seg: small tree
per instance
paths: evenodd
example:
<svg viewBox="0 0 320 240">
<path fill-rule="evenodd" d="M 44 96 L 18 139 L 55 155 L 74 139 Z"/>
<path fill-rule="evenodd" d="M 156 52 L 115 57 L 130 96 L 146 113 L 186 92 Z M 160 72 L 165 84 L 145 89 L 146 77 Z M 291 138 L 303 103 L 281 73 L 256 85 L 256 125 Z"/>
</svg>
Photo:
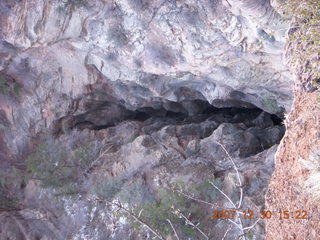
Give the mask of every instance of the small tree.
<svg viewBox="0 0 320 240">
<path fill-rule="evenodd" d="M 27 168 L 28 172 L 26 180 L 33 179 L 40 180 L 42 187 L 48 188 L 48 187 L 56 189 L 60 193 L 66 194 L 73 193 L 78 193 L 80 190 L 80 185 L 79 183 L 82 179 L 85 173 L 93 161 L 97 158 L 98 152 L 97 148 L 93 144 L 81 145 L 74 149 L 69 149 L 57 140 L 49 139 L 46 141 L 38 145 L 34 153 L 29 156 L 26 160 Z"/>
</svg>

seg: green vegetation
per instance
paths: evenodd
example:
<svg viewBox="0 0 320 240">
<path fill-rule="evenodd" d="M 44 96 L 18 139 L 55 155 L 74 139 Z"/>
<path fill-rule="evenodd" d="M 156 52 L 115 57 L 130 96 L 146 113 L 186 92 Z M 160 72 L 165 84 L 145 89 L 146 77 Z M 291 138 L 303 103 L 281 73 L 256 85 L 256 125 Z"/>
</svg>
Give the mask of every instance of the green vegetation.
<svg viewBox="0 0 320 240">
<path fill-rule="evenodd" d="M 166 236 L 171 234 L 172 230 L 170 226 L 167 221 L 168 218 L 176 228 L 187 237 L 193 237 L 195 234 L 195 230 L 190 226 L 185 225 L 185 220 L 179 217 L 179 211 L 186 216 L 192 215 L 192 219 L 195 221 L 200 222 L 203 216 L 202 212 L 199 208 L 200 206 L 196 203 L 187 199 L 179 194 L 169 190 L 163 190 L 158 193 L 159 200 L 154 202 L 148 203 L 140 206 L 135 210 L 138 212 L 142 211 L 141 216 L 146 222 Z"/>
<path fill-rule="evenodd" d="M 200 228 L 207 226 L 209 214 L 206 214 L 206 207 L 196 201 L 190 199 L 178 192 L 180 191 L 185 192 L 196 198 L 211 202 L 217 199 L 218 193 L 212 186 L 209 181 L 205 181 L 199 184 L 194 184 L 186 186 L 185 182 L 175 183 L 172 188 L 162 188 L 155 191 L 151 191 L 147 184 L 140 178 L 130 182 L 123 177 L 116 177 L 96 185 L 95 191 L 99 198 L 105 199 L 109 202 L 115 199 L 119 200 L 123 206 L 124 206 L 146 223 L 164 236 L 168 236 L 172 234 L 172 228 L 168 222 L 168 218 L 174 226 L 180 236 L 186 238 L 197 238 L 198 231 L 189 224 L 186 223 L 186 219 L 182 215 L 186 216 L 191 222 L 200 223 Z M 135 218 L 128 218 L 136 231 L 142 231 L 142 227 L 141 222 L 137 222 Z M 221 180 L 214 180 L 217 186 L 221 187 Z"/>
<path fill-rule="evenodd" d="M 64 162 L 66 162 L 68 157 L 67 153 L 63 147 L 52 145 L 46 142 L 39 145 L 36 152 L 30 156 L 26 161 L 28 169 L 30 173 L 28 177 L 37 179 L 41 181 L 42 186 L 46 188 L 49 187 L 60 189 L 58 188 L 69 188 L 71 184 L 75 182 L 76 180 L 73 174 L 74 170 L 72 166 L 65 165 Z"/>
<path fill-rule="evenodd" d="M 125 183 L 123 178 L 117 177 L 109 179 L 108 179 L 101 182 L 96 185 L 94 190 L 98 197 L 105 199 L 109 201 L 112 201 L 115 197 L 121 190 L 121 189 L 124 184 Z"/>
<path fill-rule="evenodd" d="M 87 0 L 60 0 L 58 1 L 62 4 L 61 5 L 57 7 L 56 11 L 60 14 L 64 16 L 67 15 L 71 14 L 71 12 L 77 9 L 88 7 L 89 4 Z"/>
<path fill-rule="evenodd" d="M 60 1 L 63 2 L 65 6 L 63 7 L 67 7 L 70 6 L 74 9 L 84 7 L 86 7 L 88 4 L 87 0 L 70 0 L 62 1 L 64 0 Z"/>
<path fill-rule="evenodd" d="M 247 233 L 246 236 L 247 238 L 251 240 L 251 238 L 252 240 L 254 236 L 253 231 L 252 233 L 251 231 Z"/>
<path fill-rule="evenodd" d="M 200 184 L 195 186 L 193 190 L 192 188 L 187 190 L 188 192 L 193 194 L 196 197 L 205 201 L 209 202 L 213 202 L 217 200 L 218 196 L 220 196 L 220 194 L 217 194 L 217 192 L 214 188 L 211 192 L 212 186 L 209 181 L 205 181 Z M 216 179 L 213 181 L 216 186 L 221 187 L 222 183 L 220 179 Z"/>
<path fill-rule="evenodd" d="M 4 95 L 7 95 L 8 93 L 8 81 L 6 77 L 4 75 L 0 74 L 0 93 Z"/>
<path fill-rule="evenodd" d="M 199 232 L 185 222 L 186 220 L 182 215 L 186 216 L 192 223 L 199 224 L 199 228 L 205 228 L 208 223 L 207 215 L 203 205 L 180 194 L 179 191 L 186 193 L 198 199 L 201 199 L 209 202 L 213 202 L 216 200 L 219 193 L 213 188 L 209 181 L 205 181 L 199 184 L 188 185 L 185 183 L 176 184 L 170 189 L 160 189 L 156 195 L 156 201 L 138 206 L 135 210 L 137 212 L 141 212 L 141 218 L 155 229 L 156 229 L 165 236 L 172 234 L 172 229 L 166 220 L 169 219 L 175 227 L 180 237 L 181 235 L 184 239 L 191 238 L 197 238 L 196 236 Z M 217 178 L 214 182 L 217 186 L 221 187 L 221 181 Z"/>
<path fill-rule="evenodd" d="M 0 183 L 0 212 L 3 211 L 8 211 L 17 209 L 17 201 L 14 199 L 8 197 L 7 193 L 2 185 Z"/>
<path fill-rule="evenodd" d="M 129 206 L 134 207 L 154 201 L 154 198 L 153 198 L 150 190 L 146 183 L 141 179 L 137 179 L 136 181 L 129 183 L 124 184 L 121 190 L 118 195 L 120 200 L 123 202 L 127 203 Z"/>
<path fill-rule="evenodd" d="M 15 82 L 13 85 L 13 92 L 16 97 L 20 97 L 21 89 L 21 87 L 19 86 L 20 85 Z"/>
<path fill-rule="evenodd" d="M 140 179 L 138 179 L 132 182 L 128 182 L 124 177 L 115 177 L 102 181 L 101 183 L 97 184 L 94 190 L 98 197 L 111 201 L 116 198 L 122 202 L 127 204 L 131 207 L 135 207 L 148 202 L 153 201 L 153 199 L 149 189 L 145 183 Z"/>
<path fill-rule="evenodd" d="M 41 181 L 42 187 L 47 188 L 55 188 L 59 194 L 69 194 L 76 193 L 80 190 L 78 182 L 82 179 L 83 173 L 88 167 L 92 161 L 96 158 L 98 154 L 94 146 L 88 145 L 83 145 L 73 150 L 67 148 L 66 146 L 55 140 L 51 139 L 38 145 L 36 151 L 27 158 L 26 161 L 28 171 L 28 175 L 26 177 L 26 182 L 30 179 L 36 179 Z"/>
<path fill-rule="evenodd" d="M 288 1 L 278 0 L 280 4 L 280 10 L 286 14 L 290 18 L 292 23 L 288 33 L 289 37 L 288 42 L 291 46 L 292 51 L 289 54 L 289 66 L 294 68 L 302 78 L 303 82 L 309 82 L 316 88 L 318 88 L 320 84 L 320 64 L 318 55 L 320 50 L 320 30 L 319 32 L 320 24 L 320 2 L 317 0 L 306 0 L 302 1 L 298 0 L 286 0 Z"/>
<path fill-rule="evenodd" d="M 19 207 L 18 200 L 11 196 L 14 194 L 10 194 L 7 187 L 10 186 L 13 188 L 21 185 L 21 174 L 18 170 L 14 169 L 8 170 L 10 169 L 2 169 L 0 172 L 0 212 L 3 211 L 17 210 Z"/>
<path fill-rule="evenodd" d="M 6 75 L 2 73 L 0 73 L 0 94 L 2 94 L 7 96 L 11 94 L 16 97 L 18 97 L 20 96 L 21 88 L 18 83 L 10 81 Z"/>
</svg>

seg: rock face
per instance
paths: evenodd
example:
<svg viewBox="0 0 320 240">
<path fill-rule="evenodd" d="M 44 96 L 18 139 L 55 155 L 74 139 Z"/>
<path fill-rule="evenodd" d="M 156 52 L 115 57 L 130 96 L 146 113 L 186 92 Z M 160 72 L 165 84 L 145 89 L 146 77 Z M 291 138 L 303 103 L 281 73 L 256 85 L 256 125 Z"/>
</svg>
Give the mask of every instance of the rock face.
<svg viewBox="0 0 320 240">
<path fill-rule="evenodd" d="M 143 3 L 139 1 L 123 1 L 106 3 L 102 1 L 60 1 L 40 3 L 36 1 L 22 1 L 18 3 L 11 1 L 2 1 L 0 11 L 4 12 L 1 22 L 1 50 L 4 57 L 1 66 L 2 71 L 12 77 L 22 87 L 27 100 L 19 104 L 26 111 L 21 120 L 29 127 L 32 120 L 37 127 L 36 132 L 44 127 L 43 110 L 48 124 L 54 120 L 67 114 L 73 101 L 82 97 L 83 93 L 93 94 L 95 99 L 104 100 L 111 97 L 126 104 L 131 109 L 153 105 L 151 101 L 156 98 L 175 102 L 198 99 L 205 100 L 217 107 L 254 105 L 270 113 L 280 114 L 285 110 L 289 110 L 291 101 L 290 74 L 281 62 L 284 37 L 287 25 L 271 7 L 268 1 L 243 1 L 242 6 L 231 2 L 209 1 L 201 3 L 194 1 L 181 3 L 173 1 Z"/>
<path fill-rule="evenodd" d="M 142 208 L 147 209 L 140 214 L 154 226 L 159 224 L 161 234 L 174 237 L 165 220 L 154 217 L 169 211 L 168 219 L 177 219 L 163 203 L 169 200 L 159 193 L 179 183 L 183 189 L 217 205 L 204 205 L 187 198 L 183 203 L 174 198 L 174 202 L 187 209 L 196 204 L 191 220 L 200 222 L 209 239 L 235 239 L 241 232 L 227 221 L 210 221 L 212 207 L 230 208 L 230 203 L 211 185 L 200 191 L 208 180 L 213 181 L 236 202 L 241 189 L 244 193 L 243 206 L 257 212 L 263 207 L 266 188 L 273 169 L 273 156 L 284 132 L 280 117 L 290 109 L 292 98 L 290 73 L 281 61 L 288 25 L 266 0 L 165 1 L 151 0 L 91 1 L 87 0 L 47 1 L 26 0 L 14 1 L 5 0 L 0 3 L 0 166 L 3 171 L 0 193 L 0 202 L 13 204 L 5 207 L 0 219 L 0 239 L 151 239 L 154 235 L 144 226 L 137 229 L 128 215 L 118 215 L 110 201 L 118 199 L 134 213 Z M 200 232 L 191 227 L 187 229 L 177 220 L 172 220 L 183 239 L 203 239 Z M 250 234 L 263 238 L 264 230 L 262 220 Z M 240 173 L 243 185 L 239 186 L 229 153 Z M 254 223 L 249 219 L 243 221 L 244 227 Z M 202 212 L 205 216 L 200 218 L 195 212 Z M 155 208 L 155 201 L 162 209 Z"/>
<path fill-rule="evenodd" d="M 287 131 L 280 145 L 275 159 L 276 169 L 270 181 L 268 192 L 266 196 L 266 207 L 271 211 L 278 213 L 267 221 L 267 238 L 283 240 L 290 239 L 319 239 L 320 231 L 319 213 L 320 187 L 319 183 L 320 163 L 320 93 L 319 78 L 320 74 L 319 63 L 319 57 L 314 57 L 319 55 L 320 49 L 319 41 L 313 41 L 320 38 L 319 29 L 312 29 L 320 24 L 320 7 L 318 1 L 299 2 L 293 1 L 289 4 L 294 7 L 294 11 L 286 6 L 278 6 L 280 10 L 287 9 L 295 15 L 291 22 L 291 29 L 288 33 L 288 42 L 284 53 L 285 59 L 293 73 L 295 73 L 294 80 L 295 84 L 293 109 L 287 117 Z M 280 219 L 279 212 L 288 211 L 289 217 Z M 280 222 L 281 228 L 278 227 Z"/>
<path fill-rule="evenodd" d="M 18 199 L 14 196 L 17 203 L 11 211 L 4 211 L 1 217 L 1 238 L 23 239 L 27 237 L 34 239 L 42 238 L 51 239 L 151 239 L 143 229 L 132 228 L 129 216 L 120 218 L 109 205 L 98 199 L 117 199 L 135 211 L 141 206 L 147 210 L 159 198 L 160 204 L 164 204 L 172 198 L 160 195 L 161 189 L 178 184 L 188 193 L 192 192 L 196 195 L 214 204 L 215 208 L 195 202 L 190 213 L 194 214 L 200 211 L 208 216 L 200 218 L 196 216 L 192 217 L 193 221 L 199 221 L 203 230 L 214 229 L 213 233 L 207 232 L 209 239 L 220 239 L 231 226 L 227 223 L 208 219 L 211 211 L 230 207 L 224 198 L 205 182 L 209 180 L 214 181 L 237 202 L 238 192 L 235 174 L 225 152 L 218 142 L 225 147 L 234 160 L 243 180 L 244 206 L 257 212 L 263 206 L 268 180 L 273 170 L 273 157 L 276 147 L 283 134 L 283 127 L 271 124 L 267 127 L 255 124 L 261 116 L 262 112 L 250 121 L 237 123 L 234 117 L 229 120 L 225 118 L 223 123 L 211 120 L 219 117 L 213 114 L 208 119 L 198 122 L 180 124 L 175 118 L 151 119 L 144 121 L 125 121 L 116 126 L 97 131 L 85 130 L 81 131 L 75 130 L 56 139 L 47 139 L 35 148 L 35 152 L 26 159 L 26 164 L 34 180 L 29 180 L 26 186 L 20 189 L 22 196 Z M 176 225 L 180 236 L 187 239 L 189 232 L 180 228 L 180 223 L 165 207 L 161 212 L 155 214 L 167 214 Z M 193 202 L 187 201 L 175 200 L 176 207 L 183 209 Z M 239 233 L 237 228 L 233 228 L 227 235 L 227 239 L 235 239 Z M 253 234 L 261 238 L 264 234 L 262 221 Z M 201 239 L 198 233 L 191 232 L 192 239 Z M 259 136 L 272 134 L 269 142 Z M 153 220 L 156 216 L 151 216 L 142 214 L 142 218 Z M 244 223 L 246 227 L 255 222 L 247 219 Z M 13 189 L 15 182 L 7 182 Z"/>
</svg>

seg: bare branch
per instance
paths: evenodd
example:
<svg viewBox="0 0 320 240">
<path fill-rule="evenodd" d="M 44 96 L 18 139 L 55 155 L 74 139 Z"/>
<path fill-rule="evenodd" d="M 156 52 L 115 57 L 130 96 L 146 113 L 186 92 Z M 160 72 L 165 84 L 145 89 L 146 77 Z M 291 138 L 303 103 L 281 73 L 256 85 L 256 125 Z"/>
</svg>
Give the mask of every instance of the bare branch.
<svg viewBox="0 0 320 240">
<path fill-rule="evenodd" d="M 211 181 L 209 179 L 209 183 L 219 191 L 232 205 L 234 208 L 235 209 L 237 209 L 236 205 L 235 205 L 231 199 L 221 190 Z"/>
<path fill-rule="evenodd" d="M 259 219 L 255 221 L 255 223 L 248 227 L 243 228 L 243 230 L 249 230 L 255 227 L 255 225 L 261 220 L 259 217 Z"/>
<path fill-rule="evenodd" d="M 169 189 L 180 194 L 189 199 L 205 204 L 211 206 L 212 208 L 216 206 L 216 204 L 210 203 L 206 201 L 196 198 L 181 191 L 177 189 L 173 188 L 170 187 Z"/>
<path fill-rule="evenodd" d="M 228 0 L 225 0 L 230 7 L 232 7 L 232 5 L 230 4 Z"/>
<path fill-rule="evenodd" d="M 227 150 L 226 149 L 221 143 L 216 141 L 216 142 L 225 152 L 232 163 L 236 172 L 240 188 L 240 197 L 237 209 L 239 209 L 241 207 L 243 198 L 243 192 L 242 183 L 241 179 L 240 174 L 236 165 L 234 161 Z"/>
<path fill-rule="evenodd" d="M 230 219 L 227 220 L 236 226 L 241 230 L 242 230 L 242 229 L 241 225 L 238 224 Z"/>
<path fill-rule="evenodd" d="M 100 152 L 98 157 L 94 160 L 93 160 L 88 168 L 84 171 L 84 175 L 86 175 L 95 168 L 95 164 L 100 160 L 102 156 L 106 154 L 113 146 L 113 144 L 111 144 L 108 148 L 101 153 L 102 152 Z"/>
<path fill-rule="evenodd" d="M 228 233 L 231 229 L 233 227 L 229 226 L 222 239 L 222 240 L 226 240 L 225 239 Z"/>
<path fill-rule="evenodd" d="M 156 230 L 144 221 L 139 217 L 137 216 L 132 212 L 121 205 L 121 203 L 119 203 L 111 201 L 101 198 L 95 198 L 94 200 L 98 201 L 102 201 L 106 202 L 111 205 L 113 205 L 117 207 L 121 210 L 122 210 L 137 221 L 138 222 L 149 229 L 155 236 L 162 240 L 165 240 L 165 238 Z"/>
<path fill-rule="evenodd" d="M 172 228 L 177 239 L 177 240 L 181 240 L 180 239 L 173 225 L 169 219 L 166 219 L 166 221 L 168 221 L 171 227 Z"/>
<path fill-rule="evenodd" d="M 198 224 L 196 225 L 191 222 L 183 213 L 178 210 L 174 211 L 173 213 L 179 216 L 184 218 L 186 222 L 186 224 L 191 226 L 200 232 L 206 239 L 207 240 L 210 238 L 198 227 Z"/>
</svg>

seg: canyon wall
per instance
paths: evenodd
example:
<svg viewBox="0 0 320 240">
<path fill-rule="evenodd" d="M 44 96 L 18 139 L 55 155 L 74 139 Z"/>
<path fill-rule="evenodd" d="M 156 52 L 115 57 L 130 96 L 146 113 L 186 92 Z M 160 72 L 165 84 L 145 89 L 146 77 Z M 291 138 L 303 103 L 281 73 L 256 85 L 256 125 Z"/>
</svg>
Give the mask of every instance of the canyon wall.
<svg viewBox="0 0 320 240">
<path fill-rule="evenodd" d="M 17 1 L 5 0 L 0 2 L 0 165 L 2 170 L 0 196 L 1 203 L 0 228 L 1 238 L 18 239 L 152 239 L 153 233 L 142 225 L 137 227 L 128 214 L 119 214 L 110 202 L 118 200 L 134 213 L 141 211 L 139 215 L 169 238 L 175 236 L 165 219 L 171 219 L 183 239 L 202 239 L 203 235 L 193 227 L 185 228 L 166 204 L 176 204 L 181 211 L 189 212 L 191 220 L 198 222 L 209 239 L 237 239 L 240 230 L 229 221 L 213 221 L 209 216 L 215 208 L 230 209 L 230 204 L 209 182 L 213 181 L 236 202 L 243 190 L 242 207 L 257 212 L 266 207 L 264 199 L 270 177 L 273 173 L 275 152 L 285 130 L 282 120 L 291 109 L 294 78 L 282 60 L 290 22 L 273 8 L 269 0 L 216 0 L 212 1 L 138 0 L 93 1 L 85 0 L 23 0 Z M 265 239 L 265 223 L 247 219 L 242 222 L 245 227 L 255 224 L 251 232 L 246 232 L 247 238 Z M 172 189 L 176 185 L 213 205 L 205 205 L 186 197 L 182 200 L 171 192 L 161 193 L 163 189 Z M 243 184 L 239 186 L 233 163 L 229 158 L 233 159 Z M 307 79 L 302 86 L 316 96 Z M 167 210 L 168 215 L 160 217 Z"/>
</svg>

